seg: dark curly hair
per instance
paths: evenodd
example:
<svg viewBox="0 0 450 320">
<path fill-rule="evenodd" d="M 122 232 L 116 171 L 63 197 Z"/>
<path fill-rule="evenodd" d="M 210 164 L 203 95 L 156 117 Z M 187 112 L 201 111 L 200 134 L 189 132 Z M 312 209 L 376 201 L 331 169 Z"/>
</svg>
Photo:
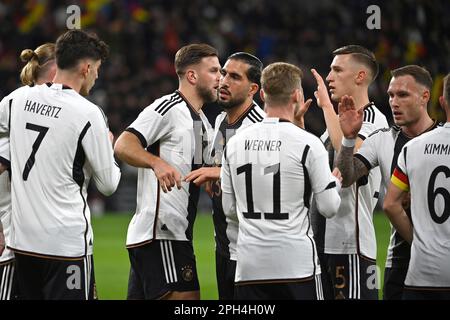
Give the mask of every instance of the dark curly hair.
<svg viewBox="0 0 450 320">
<path fill-rule="evenodd" d="M 81 30 L 74 30 L 76 29 L 68 31 L 59 37 L 56 42 L 56 62 L 59 69 L 70 69 L 77 65 L 80 59 L 90 58 L 94 60 L 102 60 L 102 62 L 106 59 L 109 53 L 109 48 L 107 44 L 99 39 L 96 34 L 91 34 Z"/>
</svg>

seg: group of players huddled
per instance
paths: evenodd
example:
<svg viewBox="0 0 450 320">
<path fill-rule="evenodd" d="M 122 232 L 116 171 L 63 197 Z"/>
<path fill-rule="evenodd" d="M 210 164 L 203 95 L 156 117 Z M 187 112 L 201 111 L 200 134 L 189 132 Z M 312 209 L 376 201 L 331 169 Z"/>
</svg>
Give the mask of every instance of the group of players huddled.
<svg viewBox="0 0 450 320">
<path fill-rule="evenodd" d="M 368 88 L 379 72 L 374 53 L 360 45 L 347 45 L 334 51 L 329 73 L 325 81 L 315 69 L 310 69 L 317 83 L 315 98 L 324 115 L 326 130 L 320 139 L 305 130 L 304 116 L 313 100 L 305 100 L 302 85 L 303 72 L 295 65 L 283 62 L 271 63 L 265 67 L 257 57 L 245 52 L 235 52 L 220 66 L 218 50 L 207 44 L 188 44 L 177 51 L 174 63 L 179 82 L 178 89 L 151 102 L 116 140 L 108 128 L 107 120 L 101 108 L 86 99 L 108 54 L 109 47 L 95 35 L 81 30 L 69 30 L 58 38 L 55 44 L 47 43 L 34 50 L 24 50 L 20 56 L 26 64 L 21 73 L 22 86 L 1 100 L 0 111 L 0 299 L 97 299 L 94 274 L 93 235 L 86 188 L 92 178 L 100 192 L 108 196 L 116 190 L 122 174 L 113 156 L 138 169 L 137 208 L 128 228 L 126 244 L 131 264 L 127 299 L 200 299 L 200 289 L 192 240 L 200 188 L 204 187 L 212 199 L 216 246 L 215 261 L 219 300 L 244 299 L 267 300 L 284 299 L 328 300 L 337 299 L 378 299 L 379 276 L 376 264 L 377 251 L 373 215 L 380 194 L 386 193 L 383 208 L 393 225 L 384 275 L 383 299 L 450 299 L 450 114 L 450 74 L 445 78 L 440 102 L 447 115 L 447 122 L 443 124 L 431 119 L 427 111 L 433 79 L 424 67 L 409 65 L 393 70 L 387 93 L 395 124 L 389 127 L 386 117 L 369 99 Z M 212 127 L 202 110 L 203 105 L 214 102 L 223 109 Z M 265 106 L 259 106 L 253 98 L 259 95 Z"/>
</svg>

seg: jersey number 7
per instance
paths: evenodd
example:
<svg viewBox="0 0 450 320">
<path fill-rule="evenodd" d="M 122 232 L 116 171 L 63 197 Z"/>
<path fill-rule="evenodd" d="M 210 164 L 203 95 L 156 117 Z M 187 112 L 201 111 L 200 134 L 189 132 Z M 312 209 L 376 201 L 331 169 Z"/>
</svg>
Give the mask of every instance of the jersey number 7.
<svg viewBox="0 0 450 320">
<path fill-rule="evenodd" d="M 35 157 L 36 153 L 40 146 L 49 128 L 37 125 L 36 124 L 26 123 L 26 129 L 36 131 L 39 133 L 34 143 L 33 142 L 32 150 L 31 154 L 26 163 L 23 173 L 23 180 L 26 181 L 31 170 L 35 162 Z"/>
</svg>

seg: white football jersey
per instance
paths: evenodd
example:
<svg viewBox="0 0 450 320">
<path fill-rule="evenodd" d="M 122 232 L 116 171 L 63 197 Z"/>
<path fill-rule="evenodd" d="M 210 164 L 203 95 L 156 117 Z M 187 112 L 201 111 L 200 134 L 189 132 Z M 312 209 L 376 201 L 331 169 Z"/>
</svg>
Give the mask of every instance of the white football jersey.
<svg viewBox="0 0 450 320">
<path fill-rule="evenodd" d="M 3 228 L 3 232 L 5 239 L 6 246 L 0 258 L 0 264 L 8 262 L 14 259 L 14 254 L 8 247 L 10 240 L 11 210 L 11 190 L 10 175 L 9 170 L 0 175 L 0 219 Z M 5 165 L 9 168 L 10 164 L 10 159 L 9 138 L 5 138 L 0 140 L 0 162 Z"/>
<path fill-rule="evenodd" d="M 114 160 L 112 146 L 108 136 L 108 127 L 101 109 L 70 88 L 62 85 L 49 83 L 32 87 L 25 86 L 16 90 L 0 102 L 0 133 L 9 133 L 12 177 L 11 186 L 11 196 L 12 204 L 10 248 L 15 251 L 27 254 L 67 258 L 78 258 L 92 253 L 93 237 L 90 219 L 90 212 L 86 201 L 88 184 L 91 176 L 95 182 L 97 187 L 102 193 L 111 194 L 117 187 L 120 177 L 120 171 Z"/>
<path fill-rule="evenodd" d="M 369 175 L 364 177 L 349 187 L 341 189 L 340 194 L 342 200 L 338 213 L 330 219 L 326 219 L 325 230 L 325 248 L 324 252 L 328 254 L 359 254 L 373 260 L 376 260 L 376 242 L 375 229 L 373 223 L 373 211 L 378 200 L 381 178 L 379 169 L 370 170 Z M 364 108 L 364 118 L 362 127 L 358 135 L 363 141 L 374 131 L 381 128 L 388 127 L 387 119 L 372 103 Z M 320 139 L 324 142 L 329 138 L 327 130 Z M 338 153 L 334 153 L 334 161 Z"/>
<path fill-rule="evenodd" d="M 369 171 L 377 167 L 381 170 L 382 187 L 386 190 L 390 182 L 390 178 L 397 163 L 398 156 L 402 148 L 411 138 L 405 135 L 397 125 L 391 127 L 378 130 L 372 133 L 364 142 L 359 150 L 355 153 L 355 157 L 362 161 L 366 166 Z M 399 234 L 392 226 L 391 233 L 386 262 L 386 267 L 390 268 L 394 265 L 400 267 L 407 267 L 409 262 L 410 254 L 410 246 Z M 435 128 L 439 125 L 436 121 L 427 131 Z"/>
<path fill-rule="evenodd" d="M 208 134 L 212 129 L 206 117 L 202 111 L 196 112 L 180 92 L 176 91 L 172 94 L 161 97 L 145 108 L 127 130 L 138 137 L 143 147 L 149 152 L 160 157 L 173 167 L 184 177 L 193 170 L 200 168 L 207 153 L 208 142 Z M 159 183 L 153 170 L 149 168 L 138 168 L 137 205 L 135 214 L 129 224 L 126 243 L 128 248 L 142 245 L 154 239 L 177 240 L 192 240 L 192 232 L 197 210 L 197 206 L 200 189 L 193 183 L 182 182 L 181 190 L 176 187 L 166 193 L 162 192 Z"/>
<path fill-rule="evenodd" d="M 413 226 L 413 241 L 411 247 L 411 257 L 405 282 L 405 286 L 417 287 L 450 288 L 450 158 L 450 121 L 443 126 L 413 139 L 404 146 L 398 158 L 398 165 L 392 176 L 392 182 L 404 191 L 411 191 L 411 215 Z"/>
<path fill-rule="evenodd" d="M 336 181 L 328 166 L 326 149 L 318 138 L 289 122 L 276 118 L 266 118 L 261 122 L 244 129 L 229 140 L 222 159 L 221 182 L 223 193 L 234 195 L 239 227 L 237 246 L 237 261 L 235 283 L 260 280 L 301 280 L 320 273 L 320 267 L 310 222 L 309 207 L 312 193 L 336 188 Z"/>
<path fill-rule="evenodd" d="M 265 112 L 254 102 L 234 123 L 229 124 L 226 112 L 219 114 L 215 120 L 214 135 L 211 153 L 211 157 L 213 160 L 213 165 L 221 165 L 223 151 L 229 139 L 243 129 L 255 123 L 262 121 L 265 116 Z M 220 254 L 233 260 L 236 260 L 236 246 L 238 230 L 238 221 L 225 215 L 222 205 L 222 193 L 219 180 L 212 186 L 213 195 L 212 199 L 213 207 L 213 217 L 215 232 L 216 251 Z"/>
</svg>

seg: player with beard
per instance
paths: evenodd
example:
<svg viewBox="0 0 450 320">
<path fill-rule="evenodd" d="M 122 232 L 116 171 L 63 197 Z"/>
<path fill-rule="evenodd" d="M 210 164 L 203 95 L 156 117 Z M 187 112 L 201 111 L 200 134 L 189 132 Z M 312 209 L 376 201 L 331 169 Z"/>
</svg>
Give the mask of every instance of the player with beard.
<svg viewBox="0 0 450 320">
<path fill-rule="evenodd" d="M 450 143 L 450 73 L 443 79 L 443 95 L 439 99 L 440 103 L 446 114 L 446 123 L 441 127 L 416 137 L 404 145 L 398 157 L 398 162 L 393 172 L 390 185 L 387 191 L 383 207 L 392 224 L 407 242 L 411 244 L 411 257 L 404 285 L 402 300 L 450 300 L 450 270 L 449 266 L 450 254 L 449 240 L 450 236 L 450 225 L 448 221 L 450 214 L 450 170 L 449 165 Z M 411 200 L 410 210 L 411 216 L 408 216 L 403 207 L 404 200 L 408 198 L 409 192 Z"/>
<path fill-rule="evenodd" d="M 117 140 L 115 150 L 118 157 L 129 164 L 138 168 L 138 183 L 136 212 L 129 225 L 126 242 L 131 265 L 128 289 L 128 299 L 200 299 L 200 293 L 192 241 L 192 234 L 199 195 L 199 187 L 193 183 L 182 183 L 181 178 L 203 165 L 203 149 L 208 147 L 207 132 L 211 127 L 201 108 L 206 103 L 216 101 L 220 75 L 220 67 L 217 50 L 207 44 L 193 44 L 182 47 L 175 55 L 175 67 L 179 80 L 179 88 L 173 93 L 159 98 L 141 112 L 138 117 Z"/>
<path fill-rule="evenodd" d="M 234 280 L 236 264 L 236 246 L 238 227 L 238 221 L 226 218 L 222 206 L 222 194 L 220 184 L 220 174 L 222 154 L 228 140 L 239 131 L 257 122 L 261 122 L 265 115 L 264 111 L 259 107 L 253 99 L 254 95 L 258 93 L 260 86 L 260 79 L 263 66 L 261 61 L 253 55 L 243 52 L 238 52 L 229 56 L 221 72 L 218 103 L 225 110 L 216 117 L 213 142 L 210 152 L 210 157 L 213 167 L 205 167 L 195 170 L 185 177 L 185 181 L 191 182 L 200 185 L 206 182 L 208 192 L 212 198 L 213 210 L 213 218 L 215 230 L 216 252 L 216 273 L 219 297 L 220 300 L 229 300 L 234 298 Z"/>
<path fill-rule="evenodd" d="M 389 128 L 376 131 L 366 139 L 360 149 L 353 156 L 354 150 L 353 145 L 361 126 L 362 120 L 353 107 L 346 107 L 340 110 L 340 125 L 345 138 L 342 143 L 341 150 L 337 158 L 337 166 L 341 170 L 343 179 L 343 186 L 351 185 L 361 177 L 366 175 L 375 168 L 379 167 L 382 178 L 382 185 L 387 189 L 392 174 L 396 166 L 401 149 L 411 139 L 438 127 L 439 123 L 430 118 L 427 112 L 427 105 L 430 98 L 432 83 L 431 75 L 425 68 L 415 65 L 408 65 L 391 71 L 392 76 L 387 93 L 395 124 Z M 384 274 L 383 300 L 397 300 L 402 298 L 405 278 L 407 273 L 410 256 L 410 246 L 401 236 L 395 228 L 391 228 L 391 235 Z M 405 201 L 405 210 L 410 216 L 409 201 Z"/>
</svg>

